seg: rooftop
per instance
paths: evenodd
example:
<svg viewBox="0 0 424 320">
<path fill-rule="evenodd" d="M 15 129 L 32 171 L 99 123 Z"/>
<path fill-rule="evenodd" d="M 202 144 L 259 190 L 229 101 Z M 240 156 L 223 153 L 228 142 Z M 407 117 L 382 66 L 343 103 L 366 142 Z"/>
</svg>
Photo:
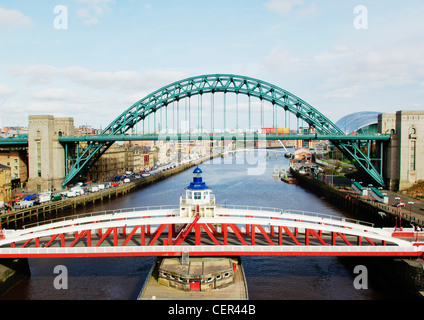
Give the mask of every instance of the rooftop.
<svg viewBox="0 0 424 320">
<path fill-rule="evenodd" d="M 373 126 L 377 126 L 378 120 L 378 116 L 382 112 L 370 111 L 365 111 L 361 112 L 358 112 L 350 114 L 342 118 L 336 122 L 336 126 L 343 130 L 347 134 L 357 132 L 362 129 Z"/>
</svg>

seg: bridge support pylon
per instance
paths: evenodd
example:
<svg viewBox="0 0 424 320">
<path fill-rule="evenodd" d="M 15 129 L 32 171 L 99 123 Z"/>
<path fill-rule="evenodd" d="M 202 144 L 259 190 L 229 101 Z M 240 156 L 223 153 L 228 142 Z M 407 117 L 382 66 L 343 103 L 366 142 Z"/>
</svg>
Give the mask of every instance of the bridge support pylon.
<svg viewBox="0 0 424 320">
<path fill-rule="evenodd" d="M 59 141 L 59 137 L 63 135 L 74 135 L 74 118 L 56 118 L 50 115 L 38 115 L 36 116 L 29 116 L 29 126 L 28 143 L 29 171 L 28 188 L 34 192 L 39 192 L 49 190 L 60 190 L 65 177 L 65 149 Z"/>
</svg>

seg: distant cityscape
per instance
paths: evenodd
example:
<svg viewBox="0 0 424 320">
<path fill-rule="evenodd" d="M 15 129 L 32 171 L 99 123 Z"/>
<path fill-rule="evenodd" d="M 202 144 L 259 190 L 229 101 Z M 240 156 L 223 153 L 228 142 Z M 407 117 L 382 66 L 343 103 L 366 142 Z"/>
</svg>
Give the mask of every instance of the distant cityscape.
<svg viewBox="0 0 424 320">
<path fill-rule="evenodd" d="M 207 141 L 189 140 L 191 141 L 142 141 L 116 142 L 96 163 L 88 172 L 84 182 L 96 182 L 115 181 L 115 179 L 123 176 L 128 172 L 140 174 L 154 170 L 161 167 L 199 158 L 210 153 L 211 143 Z M 16 148 L 8 149 L 0 149 L 0 201 L 6 202 L 12 200 L 17 193 L 38 193 L 48 191 L 60 191 L 58 190 L 29 190 L 27 186 L 29 175 L 29 164 L 28 150 L 24 148 Z M 283 143 L 288 147 L 303 148 L 311 149 L 318 153 L 322 153 L 327 149 L 328 141 L 317 141 L 287 140 Z M 28 127 L 2 127 L 0 133 L 0 138 L 14 138 L 28 135 Z M 98 129 L 88 125 L 82 125 L 74 128 L 74 135 L 96 135 L 101 133 L 103 129 Z M 313 132 L 313 128 L 299 128 L 297 132 L 302 133 Z M 274 128 L 264 128 L 262 133 L 268 133 Z M 271 142 L 267 142 L 267 147 L 271 147 Z M 50 185 L 47 189 L 54 189 Z M 285 130 L 289 133 L 289 129 L 278 129 Z"/>
</svg>

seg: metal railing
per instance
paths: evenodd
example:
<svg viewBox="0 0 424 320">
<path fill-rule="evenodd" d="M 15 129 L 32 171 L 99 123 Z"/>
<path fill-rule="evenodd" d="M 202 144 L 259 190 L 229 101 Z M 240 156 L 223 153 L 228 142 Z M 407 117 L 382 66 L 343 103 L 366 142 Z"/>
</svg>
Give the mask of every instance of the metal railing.
<svg viewBox="0 0 424 320">
<path fill-rule="evenodd" d="M 225 205 L 223 206 L 218 206 L 221 208 L 231 209 L 238 210 L 251 210 L 256 211 L 271 212 L 282 215 L 287 214 L 294 214 L 303 216 L 308 217 L 312 217 L 333 220 L 337 221 L 350 223 L 372 227 L 375 225 L 372 223 L 360 220 L 327 214 L 305 211 L 290 209 L 284 209 L 286 210 L 271 207 L 255 206 L 231 205 Z"/>
<path fill-rule="evenodd" d="M 71 221 L 79 219 L 100 216 L 105 216 L 110 215 L 112 218 L 108 220 L 113 220 L 113 215 L 118 214 L 128 213 L 141 211 L 146 212 L 150 211 L 165 210 L 179 209 L 179 206 L 171 205 L 160 205 L 156 206 L 150 206 L 129 208 L 110 210 L 101 211 L 68 216 L 47 220 L 41 221 L 31 224 L 25 225 L 22 229 L 28 229 L 44 225 L 67 221 Z"/>
<path fill-rule="evenodd" d="M 249 211 L 258 211 L 266 213 L 272 213 L 276 216 L 284 218 L 284 215 L 290 214 L 324 219 L 355 224 L 371 227 L 375 224 L 364 221 L 338 216 L 327 214 L 289 209 L 285 209 L 285 210 L 277 208 L 260 206 L 226 205 L 217 205 L 216 208 L 221 209 L 244 210 Z M 67 221 L 73 221 L 79 219 L 100 216 L 110 216 L 110 219 L 102 219 L 105 220 L 111 220 L 115 219 L 112 215 L 136 212 L 143 212 L 163 210 L 178 210 L 180 206 L 174 205 L 158 205 L 156 206 L 149 206 L 108 210 L 61 217 L 53 219 L 38 222 L 26 225 L 22 228 L 27 229 L 44 225 Z"/>
</svg>

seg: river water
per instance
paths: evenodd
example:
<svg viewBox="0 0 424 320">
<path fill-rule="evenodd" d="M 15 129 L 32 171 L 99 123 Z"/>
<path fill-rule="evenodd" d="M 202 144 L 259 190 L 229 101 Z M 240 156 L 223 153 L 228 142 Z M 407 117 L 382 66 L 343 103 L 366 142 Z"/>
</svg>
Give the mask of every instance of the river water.
<svg viewBox="0 0 424 320">
<path fill-rule="evenodd" d="M 242 257 L 249 293 L 249 298 L 253 300 L 373 300 L 402 298 L 401 294 L 390 286 L 388 280 L 375 275 L 368 277 L 368 289 L 357 290 L 353 287 L 356 275 L 353 271 L 355 265 L 361 264 L 361 258 L 315 257 Z M 150 269 L 156 258 L 142 258 L 29 259 L 31 277 L 17 285 L 5 295 L 2 299 L 39 300 L 129 300 L 136 299 Z M 297 185 L 289 185 L 271 177 L 274 169 L 288 168 L 288 160 L 269 149 L 267 155 L 262 152 L 251 152 L 245 157 L 215 159 L 200 166 L 203 171 L 203 179 L 216 195 L 217 203 L 223 205 L 228 204 L 264 206 L 286 209 L 294 209 L 336 215 L 344 215 L 337 208 Z M 179 198 L 192 179 L 192 169 L 121 198 L 110 200 L 94 207 L 87 207 L 75 213 L 120 208 L 128 208 L 152 205 L 175 205 L 179 203 Z M 57 290 L 54 285 L 55 278 L 59 275 L 53 272 L 57 265 L 65 266 L 68 273 L 67 289 Z"/>
</svg>

